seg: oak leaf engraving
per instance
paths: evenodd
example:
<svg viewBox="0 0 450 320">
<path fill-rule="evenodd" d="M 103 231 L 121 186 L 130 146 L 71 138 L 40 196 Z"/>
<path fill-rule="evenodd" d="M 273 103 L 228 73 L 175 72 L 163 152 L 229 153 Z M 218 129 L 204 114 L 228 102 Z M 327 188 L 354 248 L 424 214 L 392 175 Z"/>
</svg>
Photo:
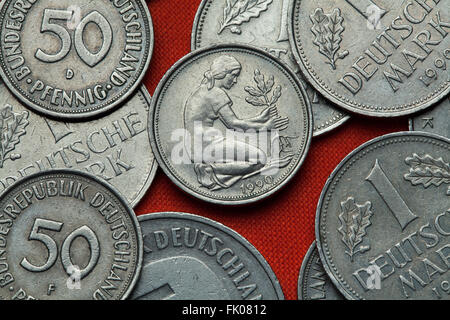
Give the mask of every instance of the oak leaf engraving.
<svg viewBox="0 0 450 320">
<path fill-rule="evenodd" d="M 336 70 L 336 61 L 339 59 L 343 59 L 350 53 L 346 50 L 338 54 L 342 40 L 342 34 L 344 30 L 343 24 L 344 18 L 342 17 L 340 9 L 335 8 L 331 14 L 324 14 L 323 8 L 317 8 L 310 18 L 313 23 L 311 30 L 315 37 L 313 41 L 314 44 L 319 47 L 319 52 L 328 58 L 327 64 L 330 64 L 333 70 Z"/>
<path fill-rule="evenodd" d="M 412 154 L 414 156 L 406 158 L 405 162 L 411 167 L 410 172 L 404 175 L 404 178 L 408 181 L 410 181 L 413 186 L 421 185 L 425 188 L 432 186 L 438 187 L 444 184 L 450 184 L 450 164 L 444 161 L 442 157 L 437 159 L 435 159 L 429 155 L 426 155 L 422 157 L 416 154 Z"/>
<path fill-rule="evenodd" d="M 25 111 L 19 114 L 12 112 L 12 106 L 6 105 L 0 112 L 0 168 L 3 168 L 4 162 L 9 159 L 13 161 L 19 159 L 21 156 L 18 154 L 12 154 L 11 152 L 15 149 L 16 145 L 20 143 L 20 137 L 26 134 L 25 128 L 29 125 L 28 119 L 29 113 Z"/>
<path fill-rule="evenodd" d="M 371 210 L 372 205 L 369 201 L 362 205 L 355 203 L 354 197 L 350 197 L 345 201 L 341 203 L 341 211 L 339 218 L 341 225 L 338 229 L 339 233 L 341 233 L 343 242 L 347 248 L 345 252 L 350 258 L 352 263 L 356 253 L 364 253 L 370 250 L 370 245 L 364 246 L 361 245 L 366 235 L 366 230 L 371 224 L 370 220 L 374 213 Z"/>
<path fill-rule="evenodd" d="M 246 22 L 250 21 L 252 18 L 256 18 L 260 16 L 262 12 L 266 11 L 273 0 L 226 0 L 226 4 L 223 13 L 223 18 L 220 23 L 220 28 L 218 32 L 219 36 L 227 27 L 233 34 L 241 34 L 241 30 L 239 26 Z"/>
<path fill-rule="evenodd" d="M 281 86 L 276 86 L 274 90 L 275 82 L 274 76 L 270 76 L 268 80 L 266 81 L 265 77 L 257 68 L 254 72 L 254 79 L 257 87 L 248 86 L 243 89 L 251 96 L 246 98 L 246 101 L 254 106 L 263 106 L 270 107 L 275 105 L 278 101 L 282 94 L 282 90 Z M 272 93 L 272 96 L 269 95 Z"/>
</svg>

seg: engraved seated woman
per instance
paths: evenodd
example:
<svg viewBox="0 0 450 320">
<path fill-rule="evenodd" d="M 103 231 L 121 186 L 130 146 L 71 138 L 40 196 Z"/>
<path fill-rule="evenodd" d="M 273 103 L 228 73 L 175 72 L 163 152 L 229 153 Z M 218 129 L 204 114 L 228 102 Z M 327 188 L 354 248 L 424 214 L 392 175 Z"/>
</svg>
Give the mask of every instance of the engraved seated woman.
<svg viewBox="0 0 450 320">
<path fill-rule="evenodd" d="M 185 103 L 184 116 L 184 125 L 191 138 L 184 141 L 192 162 L 199 182 L 202 186 L 212 190 L 217 190 L 229 188 L 240 180 L 245 179 L 273 168 L 281 168 L 287 166 L 294 156 L 288 155 L 281 159 L 278 154 L 269 158 L 266 151 L 253 144 L 223 134 L 218 128 L 218 122 L 222 123 L 228 132 L 233 131 L 246 132 L 251 131 L 256 132 L 276 130 L 281 131 L 287 128 L 289 119 L 278 116 L 277 107 L 268 107 L 255 117 L 246 119 L 239 118 L 232 109 L 233 102 L 227 92 L 236 84 L 242 68 L 240 63 L 233 56 L 223 55 L 216 59 L 204 76 L 202 83 L 194 90 Z M 201 157 L 196 157 L 200 149 Z"/>
</svg>

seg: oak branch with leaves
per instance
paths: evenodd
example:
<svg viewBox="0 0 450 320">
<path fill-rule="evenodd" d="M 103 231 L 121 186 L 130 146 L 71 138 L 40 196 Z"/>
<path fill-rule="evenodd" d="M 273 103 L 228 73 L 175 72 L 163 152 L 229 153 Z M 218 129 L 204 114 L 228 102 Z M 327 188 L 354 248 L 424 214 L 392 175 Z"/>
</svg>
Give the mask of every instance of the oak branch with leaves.
<svg viewBox="0 0 450 320">
<path fill-rule="evenodd" d="M 327 64 L 330 64 L 333 70 L 336 70 L 336 61 L 339 59 L 343 59 L 350 53 L 346 50 L 338 54 L 342 40 L 342 34 L 344 30 L 343 23 L 343 17 L 341 16 L 341 12 L 339 8 L 334 9 L 332 13 L 328 15 L 324 14 L 323 8 L 318 8 L 310 18 L 313 23 L 311 30 L 315 37 L 313 43 L 319 47 L 319 52 L 328 58 Z"/>
<path fill-rule="evenodd" d="M 410 181 L 413 186 L 421 185 L 425 188 L 432 186 L 438 187 L 444 184 L 450 184 L 450 164 L 448 163 L 442 158 L 435 159 L 429 155 L 425 155 L 422 157 L 416 154 L 412 154 L 414 156 L 406 158 L 405 162 L 410 166 L 410 172 L 404 175 L 404 178 L 408 181 Z"/>
<path fill-rule="evenodd" d="M 266 11 L 273 0 L 226 0 L 226 4 L 224 10 L 223 18 L 220 24 L 220 28 L 218 32 L 219 36 L 227 27 L 232 33 L 239 34 L 242 32 L 239 26 L 245 22 L 249 21 L 253 18 L 259 17 L 262 12 Z"/>
<path fill-rule="evenodd" d="M 341 225 L 338 229 L 342 236 L 342 240 L 348 249 L 344 252 L 350 257 L 352 263 L 356 253 L 364 253 L 370 250 L 370 246 L 362 246 L 362 243 L 366 234 L 366 230 L 371 224 L 370 218 L 371 218 L 373 214 L 371 210 L 372 203 L 368 201 L 363 205 L 358 205 L 355 201 L 353 197 L 349 197 L 345 202 L 341 202 L 341 211 L 339 218 Z"/>
<path fill-rule="evenodd" d="M 282 95 L 282 86 L 275 86 L 275 81 L 274 76 L 270 76 L 268 80 L 266 81 L 265 77 L 257 68 L 254 72 L 254 79 L 257 87 L 248 86 L 243 89 L 251 96 L 246 97 L 246 102 L 254 106 L 266 107 L 266 109 L 269 109 L 270 113 L 275 125 L 275 128 L 281 131 L 286 129 L 288 125 L 289 120 L 278 115 L 278 110 L 276 104 L 279 100 Z"/>
<path fill-rule="evenodd" d="M 9 159 L 14 160 L 20 158 L 20 155 L 10 153 L 14 150 L 16 145 L 20 142 L 20 137 L 26 133 L 25 128 L 29 125 L 28 118 L 29 114 L 26 110 L 20 114 L 12 113 L 12 106 L 6 105 L 0 112 L 0 168 L 2 168 L 5 161 Z"/>
<path fill-rule="evenodd" d="M 278 101 L 282 94 L 282 90 L 281 86 L 277 86 L 273 92 L 272 97 L 269 96 L 275 86 L 274 76 L 269 77 L 268 81 L 266 81 L 264 76 L 257 68 L 254 72 L 254 79 L 257 85 L 257 88 L 252 87 L 248 86 L 244 88 L 246 92 L 250 94 L 250 97 L 245 98 L 247 102 L 255 106 L 263 106 L 270 107 L 275 105 Z"/>
</svg>

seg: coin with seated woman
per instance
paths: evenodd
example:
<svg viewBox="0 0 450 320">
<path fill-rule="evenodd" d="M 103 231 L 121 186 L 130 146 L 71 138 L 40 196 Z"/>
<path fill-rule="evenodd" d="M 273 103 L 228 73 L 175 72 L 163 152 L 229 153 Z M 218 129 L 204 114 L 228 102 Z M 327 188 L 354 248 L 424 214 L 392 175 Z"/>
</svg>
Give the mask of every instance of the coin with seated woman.
<svg viewBox="0 0 450 320">
<path fill-rule="evenodd" d="M 345 123 L 350 117 L 347 113 L 333 105 L 308 84 L 295 60 L 289 41 L 288 30 L 288 10 L 292 0 L 284 0 L 274 1 L 270 0 L 250 1 L 202 0 L 197 12 L 192 29 L 191 46 L 192 50 L 218 43 L 243 43 L 258 47 L 268 52 L 292 69 L 300 82 L 304 85 L 312 106 L 314 125 L 313 136 L 316 137 L 331 131 Z"/>
<path fill-rule="evenodd" d="M 149 132 L 152 148 L 160 165 L 172 181 L 192 195 L 209 202 L 224 204 L 241 204 L 254 202 L 273 194 L 290 180 L 298 170 L 306 156 L 312 135 L 312 116 L 310 103 L 305 91 L 291 71 L 265 51 L 243 45 L 219 45 L 195 51 L 177 62 L 161 81 L 155 93 L 149 115 Z"/>
</svg>

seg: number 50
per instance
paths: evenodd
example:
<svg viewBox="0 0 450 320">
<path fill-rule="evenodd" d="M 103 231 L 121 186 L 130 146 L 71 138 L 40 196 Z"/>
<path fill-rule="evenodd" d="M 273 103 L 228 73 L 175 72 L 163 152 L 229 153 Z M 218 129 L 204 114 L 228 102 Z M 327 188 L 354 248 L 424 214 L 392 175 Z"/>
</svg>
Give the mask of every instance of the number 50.
<svg viewBox="0 0 450 320">
<path fill-rule="evenodd" d="M 99 63 L 107 54 L 112 44 L 112 29 L 109 23 L 103 15 L 96 11 L 93 11 L 83 18 L 75 29 L 74 38 L 74 43 L 76 51 L 83 62 L 92 67 Z M 73 15 L 72 11 L 65 10 L 45 9 L 41 26 L 41 33 L 49 32 L 57 36 L 61 42 L 60 50 L 55 54 L 49 54 L 40 49 L 36 50 L 35 57 L 43 62 L 52 63 L 57 62 L 65 58 L 70 51 L 72 44 L 72 40 L 70 34 L 62 25 L 50 22 L 53 20 L 71 21 Z M 97 53 L 93 53 L 88 50 L 83 40 L 83 32 L 87 24 L 92 22 L 96 24 L 102 32 L 103 38 L 102 48 Z"/>
<path fill-rule="evenodd" d="M 44 229 L 56 232 L 60 232 L 63 226 L 63 223 L 44 219 L 36 218 L 28 240 L 40 241 L 47 248 L 48 252 L 47 260 L 45 264 L 41 266 L 36 266 L 29 262 L 27 258 L 23 258 L 20 264 L 22 267 L 31 272 L 44 272 L 51 268 L 56 262 L 58 255 L 58 247 L 54 239 L 50 237 L 50 236 L 40 232 L 40 229 Z M 74 268 L 70 256 L 70 250 L 72 242 L 78 237 L 83 237 L 89 244 L 91 255 L 88 264 L 84 269 L 80 270 L 80 280 L 82 279 L 90 273 L 97 263 L 100 255 L 100 248 L 98 239 L 94 232 L 88 226 L 83 226 L 70 233 L 63 242 L 61 249 L 61 261 L 64 268 L 70 276 L 70 270 Z"/>
</svg>

